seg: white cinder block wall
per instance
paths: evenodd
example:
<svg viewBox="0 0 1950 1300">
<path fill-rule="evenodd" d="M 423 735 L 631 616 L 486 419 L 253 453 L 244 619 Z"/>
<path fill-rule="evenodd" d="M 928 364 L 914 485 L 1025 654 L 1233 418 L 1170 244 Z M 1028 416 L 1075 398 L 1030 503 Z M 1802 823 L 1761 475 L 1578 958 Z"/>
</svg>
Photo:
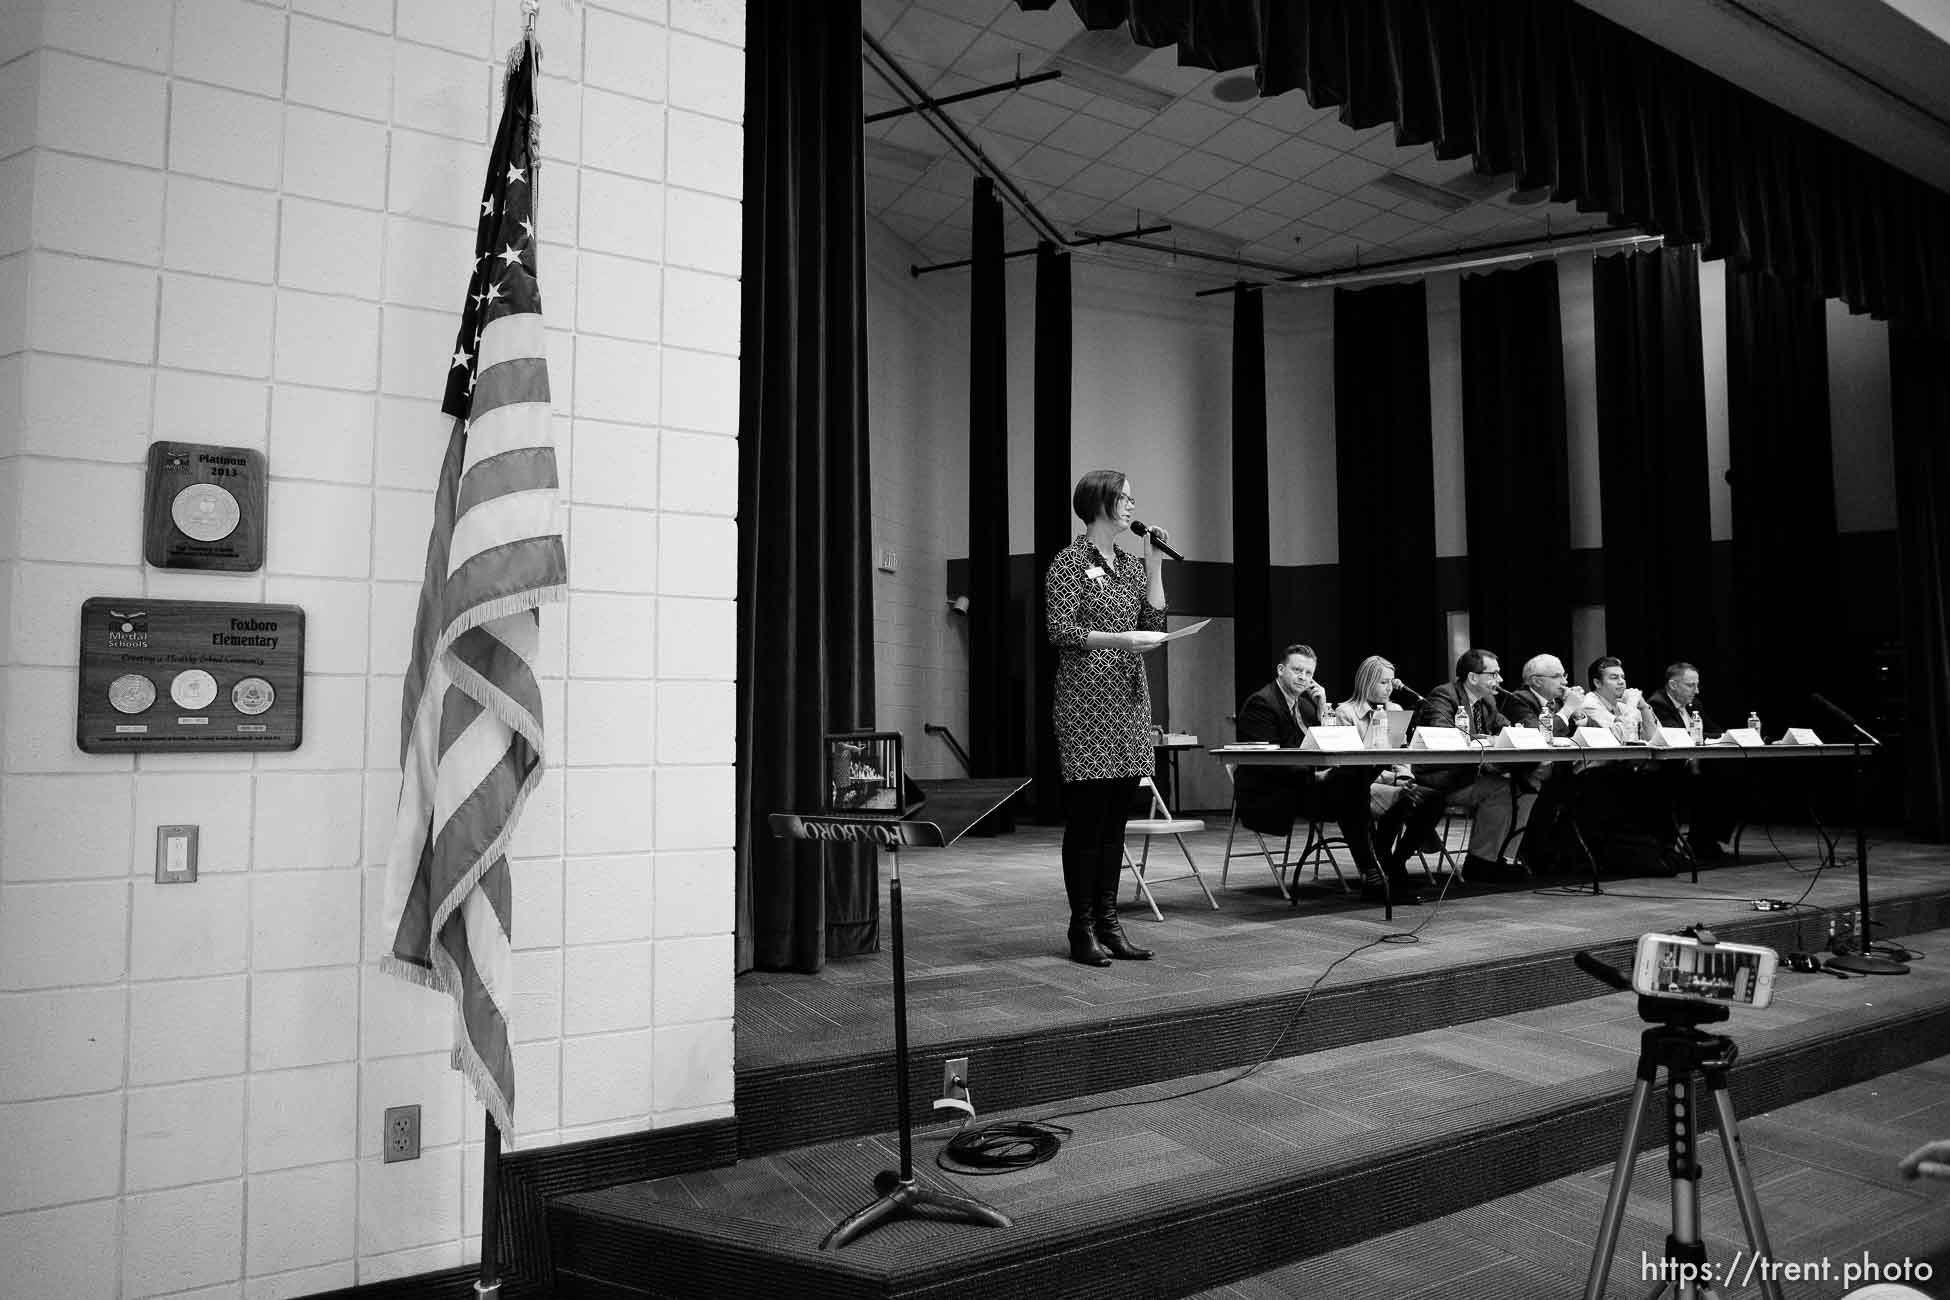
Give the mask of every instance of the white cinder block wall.
<svg viewBox="0 0 1950 1300">
<path fill-rule="evenodd" d="M 382 857 L 397 793 L 397 708 L 445 423 L 438 413 L 506 53 L 520 30 L 519 0 L 18 0 L 0 7 L 0 594 L 5 630 L 0 801 L 0 1296 L 286 1296 L 447 1266 L 477 1256 L 481 1116 L 446 1063 L 449 1015 L 440 999 L 377 973 Z M 551 771 L 516 841 L 518 1144 L 527 1147 L 730 1114 L 732 1094 L 732 725 L 743 9 L 731 0 L 544 0 L 540 264 L 572 561 L 572 599 L 544 616 Z M 309 613 L 306 743 L 290 755 L 87 757 L 73 744 L 77 607 L 95 594 L 295 602 Z M 244 577 L 151 570 L 141 563 L 142 460 L 154 438 L 262 447 L 273 471 L 266 569 Z M 203 878 L 191 887 L 151 883 L 155 825 L 200 824 Z M 415 1163 L 379 1163 L 380 1111 L 408 1101 L 423 1105 L 425 1154 Z"/>
</svg>

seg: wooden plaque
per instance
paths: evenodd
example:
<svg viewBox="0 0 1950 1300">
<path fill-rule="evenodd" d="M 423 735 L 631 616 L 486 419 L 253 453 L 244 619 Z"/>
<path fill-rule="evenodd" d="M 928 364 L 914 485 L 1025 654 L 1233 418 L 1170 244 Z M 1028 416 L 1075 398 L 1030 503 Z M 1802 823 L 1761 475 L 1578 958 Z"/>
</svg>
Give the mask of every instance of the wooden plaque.
<svg viewBox="0 0 1950 1300">
<path fill-rule="evenodd" d="M 150 445 L 145 513 L 145 560 L 157 567 L 246 572 L 258 570 L 263 564 L 266 515 L 267 470 L 264 456 L 255 449 L 159 441 Z"/>
<path fill-rule="evenodd" d="M 88 753 L 182 752 L 297 749 L 302 739 L 304 612 L 298 606 L 97 596 L 84 602 L 81 611 L 76 743 Z"/>
</svg>

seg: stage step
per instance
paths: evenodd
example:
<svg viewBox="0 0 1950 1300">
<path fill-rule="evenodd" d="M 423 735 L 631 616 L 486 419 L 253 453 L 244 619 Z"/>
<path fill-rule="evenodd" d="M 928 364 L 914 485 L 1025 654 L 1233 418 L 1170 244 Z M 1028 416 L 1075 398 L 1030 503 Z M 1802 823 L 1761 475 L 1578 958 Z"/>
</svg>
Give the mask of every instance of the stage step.
<svg viewBox="0 0 1950 1300">
<path fill-rule="evenodd" d="M 1174 1297 L 1225 1284 L 1496 1199 L 1613 1159 L 1642 1027 L 1630 996 L 1600 994 L 1558 954 L 1464 965 L 1343 989 L 1325 986 L 1259 1069 L 1198 1073 L 1214 1053 L 1194 1021 L 1163 1030 L 1135 1020 L 1103 1029 L 1105 1049 L 1132 1063 L 1145 1048 L 1173 1054 L 1150 1067 L 1155 1081 L 1109 1094 L 1053 1093 L 1074 1132 L 1054 1162 L 994 1179 L 947 1177 L 931 1165 L 943 1130 L 923 1128 L 914 1149 L 922 1181 L 983 1199 L 1015 1219 L 1009 1230 L 901 1218 L 835 1253 L 817 1249 L 829 1226 L 872 1195 L 874 1174 L 898 1162 L 893 1133 L 803 1145 L 713 1169 L 562 1197 L 550 1205 L 549 1226 L 558 1295 L 591 1297 L 774 1294 L 815 1297 Z M 1724 1028 L 1743 1048 L 1732 1076 L 1735 1107 L 1748 1117 L 1950 1053 L 1950 967 L 1923 961 L 1908 975 L 1849 981 L 1783 972 L 1773 1008 L 1740 1013 Z M 1293 1017 L 1293 999 L 1283 999 L 1263 1017 L 1252 1040 L 1264 1054 Z M 1768 942 L 1774 919 L 1722 934 Z M 1941 953 L 1950 931 L 1929 931 L 1908 942 Z M 1005 1101 L 984 1106 L 1026 1117 L 1031 1108 Z M 1072 1062 L 1063 1079 L 1088 1078 L 1095 1067 Z M 915 1074 L 916 1096 L 932 1096 L 936 1081 Z M 853 1088 L 884 1093 L 884 1078 Z M 1798 946 L 1785 931 L 1772 946 Z M 1622 959 L 1623 940 L 1602 951 Z"/>
<path fill-rule="evenodd" d="M 1787 1296 L 1828 1299 L 1875 1281 L 1904 1283 L 1927 1295 L 1950 1296 L 1950 1218 L 1945 1217 L 1942 1183 L 1901 1178 L 1897 1158 L 1946 1132 L 1944 1099 L 1950 1095 L 1950 1057 L 1943 1057 L 1773 1111 L 1739 1115 L 1741 1143 Z M 1556 1300 L 1582 1295 L 1615 1165 L 1610 1161 L 1577 1174 L 1185 1298 L 1195 1300 Z M 1608 1280 L 1609 1297 L 1643 1297 L 1660 1278 L 1663 1242 L 1670 1225 L 1670 1184 L 1663 1147 L 1639 1156 Z M 1721 1294 L 1732 1300 L 1758 1296 L 1759 1267 L 1746 1239 L 1717 1137 L 1708 1136 L 1701 1147 L 1700 1217 L 1708 1263 L 1734 1275 Z"/>
<path fill-rule="evenodd" d="M 1613 964 L 1627 963 L 1636 934 L 1691 922 L 1710 923 L 1721 938 L 1789 951 L 1819 946 L 1850 891 L 1831 887 L 1829 906 L 1757 914 L 1739 897 L 1672 898 L 1678 882 L 1623 881 L 1602 899 L 1562 899 L 1549 917 L 1530 890 L 1461 892 L 1421 944 L 1373 946 L 1321 984 L 1308 1003 L 1304 1032 L 1293 1030 L 1292 1010 L 1329 962 L 1363 941 L 1417 925 L 1429 909 L 1401 908 L 1393 926 L 1382 926 L 1377 910 L 1329 901 L 1294 911 L 1277 898 L 1230 892 L 1223 899 L 1239 931 L 1223 941 L 1234 948 L 1277 943 L 1281 968 L 1239 959 L 1209 942 L 1190 954 L 1194 974 L 1207 959 L 1211 977 L 1186 992 L 1161 993 L 1152 966 L 1185 959 L 1186 944 L 1140 920 L 1127 927 L 1138 942 L 1160 947 L 1158 962 L 1098 972 L 1053 959 L 1056 977 L 1112 983 L 1128 991 L 1127 1010 L 1069 1007 L 1053 978 L 1049 1012 L 1026 1030 L 998 1020 L 979 1035 L 942 1035 L 910 1010 L 909 1087 L 920 1113 L 940 1094 L 943 1060 L 969 1058 L 977 1107 L 995 1114 L 1251 1062 L 1269 1054 L 1279 1058 L 1562 1004 L 1590 997 L 1595 986 L 1571 965 L 1571 954 L 1584 947 Z M 838 1053 L 803 1041 L 780 1063 L 739 1068 L 735 1089 L 739 1155 L 749 1157 L 890 1130 L 898 1125 L 886 1010 L 873 1041 Z M 1879 938 L 1950 926 L 1950 894 L 1939 880 L 1895 885 L 1873 905 Z M 982 971 L 958 969 L 910 978 L 910 1009 L 954 999 L 956 986 L 981 979 Z M 1779 879 L 1714 871 L 1701 877 L 1708 888 L 1783 888 Z M 1229 979 L 1225 961 L 1238 961 L 1239 978 Z"/>
</svg>

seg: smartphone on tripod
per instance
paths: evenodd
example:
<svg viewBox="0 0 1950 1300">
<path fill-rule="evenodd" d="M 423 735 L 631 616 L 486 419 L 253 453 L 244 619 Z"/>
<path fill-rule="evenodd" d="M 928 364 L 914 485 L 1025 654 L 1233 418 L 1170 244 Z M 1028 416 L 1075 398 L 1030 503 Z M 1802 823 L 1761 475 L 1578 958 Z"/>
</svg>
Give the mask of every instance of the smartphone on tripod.
<svg viewBox="0 0 1950 1300">
<path fill-rule="evenodd" d="M 1633 965 L 1632 989 L 1643 995 L 1760 1008 L 1770 1005 L 1779 958 L 1774 950 L 1762 946 L 1722 942 L 1705 942 L 1690 935 L 1650 933 L 1640 936 Z"/>
</svg>

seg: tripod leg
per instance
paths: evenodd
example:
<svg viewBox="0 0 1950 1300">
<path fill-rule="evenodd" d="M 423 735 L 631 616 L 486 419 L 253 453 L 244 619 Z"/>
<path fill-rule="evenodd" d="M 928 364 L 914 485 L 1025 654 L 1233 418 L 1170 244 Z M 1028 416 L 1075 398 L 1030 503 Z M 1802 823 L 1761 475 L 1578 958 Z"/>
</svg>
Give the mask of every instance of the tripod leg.
<svg viewBox="0 0 1950 1300">
<path fill-rule="evenodd" d="M 1584 1300 L 1602 1300 L 1630 1190 L 1646 1105 L 1651 1091 L 1651 1079 L 1640 1077 L 1629 1102 L 1623 1136 L 1587 1278 Z"/>
<path fill-rule="evenodd" d="M 1726 1089 L 1724 1072 L 1708 1073 L 1706 1088 L 1712 1099 L 1722 1140 L 1723 1151 L 1750 1248 L 1757 1259 L 1772 1263 L 1773 1254 L 1762 1217 L 1759 1201 L 1738 1132 L 1736 1117 Z M 1765 1273 L 1758 1281 L 1764 1300 L 1783 1300 L 1778 1278 Z"/>
</svg>

